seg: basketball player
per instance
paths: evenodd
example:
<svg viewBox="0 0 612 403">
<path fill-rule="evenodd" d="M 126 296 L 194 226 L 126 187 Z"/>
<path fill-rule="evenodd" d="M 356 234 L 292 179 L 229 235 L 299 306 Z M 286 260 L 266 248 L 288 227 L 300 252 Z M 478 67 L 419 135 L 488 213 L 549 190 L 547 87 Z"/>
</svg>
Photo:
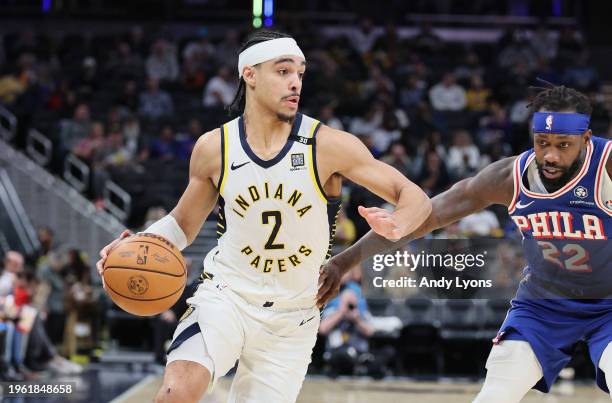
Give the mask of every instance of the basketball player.
<svg viewBox="0 0 612 403">
<path fill-rule="evenodd" d="M 612 272 L 610 265 L 612 250 L 605 240 L 612 236 L 612 158 L 612 142 L 593 136 L 588 127 L 591 110 L 588 98 L 575 90 L 561 86 L 542 90 L 532 102 L 534 148 L 516 157 L 507 158 L 491 164 L 474 177 L 460 181 L 447 191 L 433 198 L 433 213 L 416 232 L 400 241 L 401 245 L 494 204 L 507 205 L 509 214 L 523 235 L 523 245 L 528 266 L 506 318 L 496 338 L 487 363 L 488 372 L 482 389 L 475 403 L 518 403 L 531 387 L 547 392 L 563 367 L 569 362 L 574 344 L 585 339 L 596 368 L 598 386 L 609 393 L 612 382 Z M 337 293 L 342 274 L 360 260 L 394 249 L 398 246 L 370 232 L 353 246 L 330 260 L 322 270 L 317 303 L 323 304 Z M 388 213 L 379 208 L 362 209 L 362 214 L 371 226 L 376 226 L 376 221 L 384 220 Z"/>
<path fill-rule="evenodd" d="M 305 57 L 295 41 L 287 35 L 269 31 L 257 31 L 248 38 L 239 55 L 238 71 L 241 81 L 233 107 L 244 108 L 243 115 L 204 135 L 198 140 L 191 157 L 189 185 L 172 212 L 144 231 L 165 236 L 181 250 L 195 239 L 203 223 L 219 198 L 218 245 L 205 258 L 201 284 L 188 302 L 189 306 L 178 325 L 170 346 L 163 383 L 156 398 L 158 402 L 197 402 L 215 381 L 229 371 L 239 358 L 239 365 L 230 391 L 229 402 L 294 402 L 301 387 L 315 342 L 320 316 L 316 301 L 319 270 L 329 252 L 339 205 L 341 176 L 363 186 L 396 206 L 395 212 L 372 228 L 384 237 L 397 240 L 417 229 L 431 212 L 431 202 L 421 190 L 393 168 L 373 158 L 365 146 L 353 135 L 326 127 L 316 120 L 297 111 L 306 63 Z M 116 240 L 102 250 L 98 268 L 101 272 L 104 259 Z"/>
</svg>

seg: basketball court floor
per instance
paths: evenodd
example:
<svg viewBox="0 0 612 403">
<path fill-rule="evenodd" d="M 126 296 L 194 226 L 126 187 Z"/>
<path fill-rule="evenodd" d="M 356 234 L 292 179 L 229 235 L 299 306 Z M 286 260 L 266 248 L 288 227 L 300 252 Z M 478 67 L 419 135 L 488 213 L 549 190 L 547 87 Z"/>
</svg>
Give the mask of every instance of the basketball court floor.
<svg viewBox="0 0 612 403">
<path fill-rule="evenodd" d="M 306 379 L 297 403 L 373 403 L 384 402 L 447 403 L 470 403 L 480 389 L 480 383 L 454 382 L 450 381 L 438 382 L 417 382 L 409 380 L 390 380 L 380 381 L 345 379 L 332 380 L 328 378 L 316 378 Z M 573 383 L 557 383 L 551 392 L 547 395 L 532 391 L 523 399 L 522 403 L 609 403 L 611 398 L 593 385 L 577 385 Z M 112 403 L 128 403 L 151 402 L 161 384 L 161 376 L 151 374 L 113 400 Z M 221 378 L 213 394 L 203 399 L 200 403 L 226 403 L 231 380 L 231 378 Z"/>
</svg>

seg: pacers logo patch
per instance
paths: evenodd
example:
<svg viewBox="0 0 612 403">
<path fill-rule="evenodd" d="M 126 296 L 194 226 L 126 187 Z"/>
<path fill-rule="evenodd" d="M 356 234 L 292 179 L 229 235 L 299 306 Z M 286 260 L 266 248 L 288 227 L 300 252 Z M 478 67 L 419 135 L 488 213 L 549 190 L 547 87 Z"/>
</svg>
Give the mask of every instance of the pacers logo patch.
<svg viewBox="0 0 612 403">
<path fill-rule="evenodd" d="M 179 322 L 184 320 L 185 319 L 193 312 L 195 308 L 194 307 L 190 305 L 186 310 L 181 317 L 180 316 Z"/>
</svg>

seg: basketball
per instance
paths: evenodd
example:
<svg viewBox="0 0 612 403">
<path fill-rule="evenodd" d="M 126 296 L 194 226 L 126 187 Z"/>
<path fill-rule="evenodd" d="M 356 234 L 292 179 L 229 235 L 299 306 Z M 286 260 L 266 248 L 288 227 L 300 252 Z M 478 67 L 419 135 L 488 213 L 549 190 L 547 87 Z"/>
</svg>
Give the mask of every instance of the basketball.
<svg viewBox="0 0 612 403">
<path fill-rule="evenodd" d="M 124 310 L 132 314 L 140 316 L 150 316 L 162 313 L 174 305 L 181 295 L 186 283 L 187 274 L 184 259 L 179 250 L 170 242 L 159 235 L 148 233 L 138 233 L 123 240 L 114 248 L 110 251 L 103 269 L 103 276 L 107 292 L 113 301 Z"/>
</svg>

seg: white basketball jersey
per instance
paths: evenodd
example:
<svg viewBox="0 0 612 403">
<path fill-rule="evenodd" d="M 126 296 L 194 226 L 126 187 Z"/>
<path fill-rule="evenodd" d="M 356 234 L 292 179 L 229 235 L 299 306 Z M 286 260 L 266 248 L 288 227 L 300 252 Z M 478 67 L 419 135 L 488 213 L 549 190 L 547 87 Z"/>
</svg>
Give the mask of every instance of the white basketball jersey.
<svg viewBox="0 0 612 403">
<path fill-rule="evenodd" d="M 247 143 L 243 118 L 238 118 L 227 123 L 221 128 L 223 161 L 219 184 L 220 202 L 218 232 L 218 246 L 210 252 L 205 261 L 204 270 L 221 278 L 235 292 L 251 302 L 263 301 L 314 300 L 316 295 L 319 269 L 328 254 L 333 236 L 334 222 L 339 206 L 339 201 L 327 198 L 318 179 L 316 167 L 315 136 L 321 124 L 317 120 L 298 113 L 286 144 L 277 156 L 267 161 L 258 158 Z"/>
</svg>

